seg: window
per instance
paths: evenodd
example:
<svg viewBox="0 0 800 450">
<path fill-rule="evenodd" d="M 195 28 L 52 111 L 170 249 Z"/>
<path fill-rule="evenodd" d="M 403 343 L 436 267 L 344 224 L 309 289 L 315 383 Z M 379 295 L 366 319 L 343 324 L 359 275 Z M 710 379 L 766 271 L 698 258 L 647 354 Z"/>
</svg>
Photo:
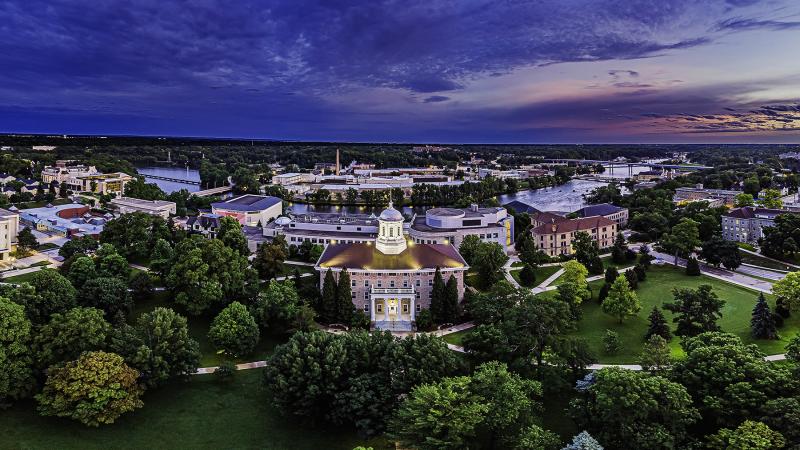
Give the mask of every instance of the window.
<svg viewBox="0 0 800 450">
<path fill-rule="evenodd" d="M 409 304 L 406 303 L 402 305 L 403 307 L 403 313 L 405 314 L 409 313 Z"/>
<path fill-rule="evenodd" d="M 420 304 L 416 304 L 416 312 L 420 312 L 421 310 L 421 306 Z"/>
<path fill-rule="evenodd" d="M 417 287 L 420 287 L 421 286 L 421 282 L 418 278 L 415 283 Z"/>
<path fill-rule="evenodd" d="M 355 299 L 356 298 L 356 294 L 355 292 L 351 292 L 351 299 Z"/>
<path fill-rule="evenodd" d="M 369 293 L 370 292 L 366 291 L 364 293 L 364 298 L 365 300 L 369 299 Z"/>
<path fill-rule="evenodd" d="M 394 280 L 390 280 L 390 287 L 394 288 L 395 286 L 395 282 Z"/>
<path fill-rule="evenodd" d="M 336 228 L 337 230 L 341 230 L 341 226 L 337 226 Z"/>
<path fill-rule="evenodd" d="M 369 280 L 364 280 L 364 287 L 369 287 Z"/>
<path fill-rule="evenodd" d="M 369 304 L 367 303 L 366 302 L 363 306 L 363 311 L 365 312 L 369 312 Z"/>
<path fill-rule="evenodd" d="M 403 282 L 403 287 L 406 288 L 408 287 L 408 282 L 409 281 L 405 280 Z"/>
<path fill-rule="evenodd" d="M 351 280 L 351 287 L 355 287 L 356 286 L 356 282 L 355 280 Z"/>
<path fill-rule="evenodd" d="M 432 286 L 433 285 L 433 281 L 434 280 L 430 279 L 428 281 L 428 286 Z"/>
<path fill-rule="evenodd" d="M 382 281 L 380 280 L 378 280 L 377 285 L 378 288 L 381 288 L 382 286 Z"/>
<path fill-rule="evenodd" d="M 383 311 L 383 305 L 379 303 L 379 304 L 376 305 L 376 312 L 378 313 L 382 313 Z"/>
</svg>

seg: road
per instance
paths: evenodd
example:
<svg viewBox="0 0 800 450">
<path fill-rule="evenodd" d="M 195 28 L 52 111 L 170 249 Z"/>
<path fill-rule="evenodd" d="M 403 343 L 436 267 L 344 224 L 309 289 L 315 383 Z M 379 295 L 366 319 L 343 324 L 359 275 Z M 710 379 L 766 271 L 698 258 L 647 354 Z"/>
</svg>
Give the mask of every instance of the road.
<svg viewBox="0 0 800 450">
<path fill-rule="evenodd" d="M 700 264 L 701 272 L 705 275 L 720 279 L 728 282 L 753 289 L 765 293 L 771 293 L 772 287 L 772 283 L 748 276 L 743 273 L 738 273 L 715 267 L 704 264 Z M 651 248 L 650 254 L 654 257 L 660 259 L 669 264 L 673 264 L 675 260 L 675 256 L 662 253 Z M 678 258 L 678 266 L 682 267 L 686 267 L 686 260 L 682 258 Z"/>
</svg>

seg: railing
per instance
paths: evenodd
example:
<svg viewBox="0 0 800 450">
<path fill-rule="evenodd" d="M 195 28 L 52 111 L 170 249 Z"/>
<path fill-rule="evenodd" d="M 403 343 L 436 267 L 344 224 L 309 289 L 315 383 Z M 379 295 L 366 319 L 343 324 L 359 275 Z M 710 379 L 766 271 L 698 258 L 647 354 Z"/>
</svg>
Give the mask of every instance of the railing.
<svg viewBox="0 0 800 450">
<path fill-rule="evenodd" d="M 414 288 L 403 288 L 397 287 L 391 288 L 382 288 L 372 287 L 370 292 L 373 294 L 415 294 Z"/>
</svg>

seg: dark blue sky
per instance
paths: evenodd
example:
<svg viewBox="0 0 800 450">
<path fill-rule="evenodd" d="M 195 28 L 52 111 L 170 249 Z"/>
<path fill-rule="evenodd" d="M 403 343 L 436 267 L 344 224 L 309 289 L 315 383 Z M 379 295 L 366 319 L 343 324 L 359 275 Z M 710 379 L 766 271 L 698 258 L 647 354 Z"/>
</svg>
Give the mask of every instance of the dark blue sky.
<svg viewBox="0 0 800 450">
<path fill-rule="evenodd" d="M 800 135 L 800 2 L 789 0 L 761 1 L 745 0 L 581 0 L 525 1 L 521 0 L 219 1 L 62 1 L 0 1 L 0 131 L 87 134 L 124 134 L 244 137 L 305 140 L 461 142 L 797 142 Z"/>
</svg>

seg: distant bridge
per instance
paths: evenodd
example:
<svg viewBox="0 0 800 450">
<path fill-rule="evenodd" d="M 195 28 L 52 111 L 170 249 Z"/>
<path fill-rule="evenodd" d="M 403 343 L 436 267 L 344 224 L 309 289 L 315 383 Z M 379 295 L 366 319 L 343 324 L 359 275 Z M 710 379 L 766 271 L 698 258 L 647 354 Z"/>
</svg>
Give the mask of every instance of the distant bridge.
<svg viewBox="0 0 800 450">
<path fill-rule="evenodd" d="M 629 169 L 636 166 L 643 166 L 653 168 L 658 168 L 672 170 L 694 171 L 710 169 L 714 168 L 710 166 L 696 165 L 672 164 L 667 164 L 643 162 L 628 162 L 597 160 L 574 159 L 543 159 L 547 162 L 560 163 L 593 164 L 599 164 L 608 166 L 612 168 L 617 167 L 628 167 Z"/>
<path fill-rule="evenodd" d="M 191 196 L 195 196 L 202 197 L 215 195 L 224 193 L 232 191 L 232 186 L 223 186 L 190 193 Z"/>
<path fill-rule="evenodd" d="M 154 175 L 142 174 L 146 178 L 160 180 L 174 182 L 183 184 L 194 185 L 200 185 L 202 182 L 194 180 L 189 180 L 177 178 L 169 177 Z"/>
</svg>

